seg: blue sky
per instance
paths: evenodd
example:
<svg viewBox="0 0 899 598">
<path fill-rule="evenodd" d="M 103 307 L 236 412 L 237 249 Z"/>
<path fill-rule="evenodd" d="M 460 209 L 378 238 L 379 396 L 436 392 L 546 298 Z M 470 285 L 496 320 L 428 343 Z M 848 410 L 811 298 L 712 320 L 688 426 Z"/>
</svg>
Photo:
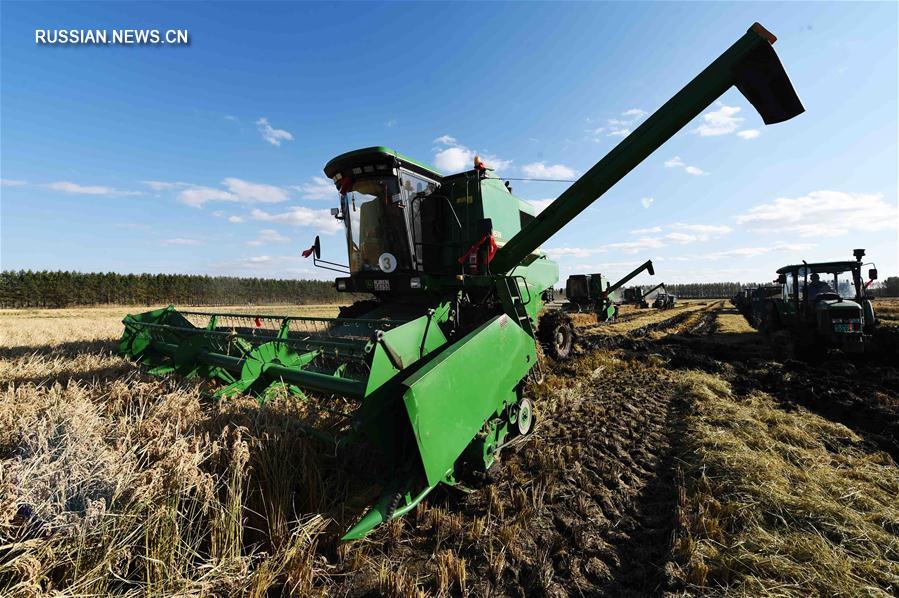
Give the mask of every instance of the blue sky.
<svg viewBox="0 0 899 598">
<path fill-rule="evenodd" d="M 597 270 L 615 276 L 652 257 L 659 281 L 768 280 L 778 266 L 797 260 L 851 259 L 851 248 L 865 247 L 884 275 L 899 272 L 897 233 L 897 4 L 785 3 L 496 4 L 20 3 L 0 3 L 0 124 L 0 174 L 2 178 L 2 267 L 92 271 L 167 272 L 331 278 L 297 255 L 317 233 L 322 233 L 325 257 L 344 262 L 345 246 L 327 213 L 337 197 L 322 181 L 321 167 L 334 155 L 356 148 L 383 144 L 448 170 L 467 168 L 475 151 L 507 177 L 572 178 L 587 170 L 632 129 L 758 20 L 779 37 L 775 47 L 808 111 L 794 120 L 767 128 L 739 92 L 733 89 L 543 247 L 562 263 L 562 275 Z M 189 29 L 190 46 L 36 46 L 37 29 Z M 516 194 L 542 205 L 565 189 L 566 183 L 513 182 Z"/>
</svg>

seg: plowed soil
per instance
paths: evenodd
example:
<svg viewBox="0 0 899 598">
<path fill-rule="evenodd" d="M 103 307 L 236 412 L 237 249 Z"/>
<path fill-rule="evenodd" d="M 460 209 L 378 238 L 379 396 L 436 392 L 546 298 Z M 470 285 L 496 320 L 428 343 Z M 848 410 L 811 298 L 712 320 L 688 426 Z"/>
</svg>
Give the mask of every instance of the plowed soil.
<svg viewBox="0 0 899 598">
<path fill-rule="evenodd" d="M 347 497 L 348 488 L 355 488 L 353 455 L 319 454 L 324 447 L 299 439 L 291 423 L 299 414 L 287 403 L 261 406 L 249 400 L 222 407 L 207 401 L 198 382 L 157 383 L 112 354 L 114 322 L 98 317 L 77 334 L 71 321 L 64 326 L 68 338 L 50 344 L 17 336 L 16 318 L 7 319 L 0 371 L 6 393 L 0 406 L 0 460 L 0 594 L 37 595 L 57 589 L 79 594 L 306 595 L 638 596 L 719 593 L 808 596 L 830 587 L 834 593 L 888 595 L 899 591 L 899 515 L 888 500 L 877 502 L 878 491 L 889 496 L 899 481 L 899 361 L 895 353 L 859 361 L 837 355 L 813 364 L 793 360 L 755 331 L 724 301 L 684 302 L 669 310 L 629 310 L 615 323 L 598 324 L 580 317 L 575 358 L 565 363 L 546 362 L 544 382 L 527 388 L 536 405 L 537 423 L 532 434 L 506 446 L 488 482 L 472 491 L 437 489 L 413 513 L 379 528 L 364 541 L 340 545 L 338 535 L 369 497 Z M 838 475 L 850 475 L 846 463 L 870 463 L 880 486 L 864 503 L 834 495 L 846 512 L 827 511 L 826 550 L 803 549 L 795 559 L 775 538 L 819 538 L 786 515 L 759 526 L 782 560 L 767 573 L 765 548 L 745 522 L 759 498 L 738 502 L 746 493 L 725 480 L 742 480 L 737 452 L 704 468 L 703 460 L 730 443 L 728 421 L 710 418 L 715 409 L 743 409 L 763 400 L 770 432 L 779 439 L 792 437 L 786 457 L 799 463 L 822 443 L 814 459 Z M 173 565 L 147 567 L 144 553 L 156 540 L 157 527 L 104 541 L 105 517 L 116 518 L 116 492 L 73 499 L 118 475 L 119 485 L 145 484 L 149 495 L 155 463 L 164 464 L 172 446 L 181 451 L 172 463 L 194 463 L 198 476 L 213 485 L 208 501 L 190 525 L 210 528 L 193 537 L 204 557 L 190 551 L 153 558 Z M 24 489 L 43 469 L 72 495 L 62 502 L 40 489 Z M 73 534 L 92 555 L 90 569 L 72 568 L 81 556 L 58 561 Z M 79 422 L 65 434 L 29 441 L 65 413 Z M 836 542 L 842 518 L 873 527 Z M 837 563 L 874 562 L 870 570 L 852 564 L 847 575 L 828 574 L 831 554 Z M 225 528 L 235 534 L 232 548 L 216 554 Z M 198 495 L 200 486 L 182 483 L 181 502 Z M 217 512 L 235 512 L 237 527 L 223 526 Z M 120 464 L 134 460 L 134 472 L 123 474 Z M 67 470 L 71 487 L 57 480 Z M 28 314 L 28 323 L 41 321 L 41 314 Z"/>
</svg>

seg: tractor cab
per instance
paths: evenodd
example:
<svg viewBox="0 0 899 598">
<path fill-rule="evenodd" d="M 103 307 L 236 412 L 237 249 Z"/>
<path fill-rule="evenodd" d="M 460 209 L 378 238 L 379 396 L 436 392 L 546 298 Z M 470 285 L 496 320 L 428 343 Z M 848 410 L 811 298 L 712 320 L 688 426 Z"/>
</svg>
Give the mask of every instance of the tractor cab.
<svg viewBox="0 0 899 598">
<path fill-rule="evenodd" d="M 865 284 L 862 272 L 864 249 L 855 249 L 855 261 L 843 261 L 795 264 L 778 269 L 778 282 L 782 285 L 783 309 L 794 313 L 797 323 L 816 329 L 821 336 L 848 351 L 859 351 L 864 349 L 864 335 L 870 334 L 876 324 L 872 305 L 866 290 L 871 281 L 877 278 L 876 268 L 871 268 L 868 272 L 869 283 Z"/>
</svg>

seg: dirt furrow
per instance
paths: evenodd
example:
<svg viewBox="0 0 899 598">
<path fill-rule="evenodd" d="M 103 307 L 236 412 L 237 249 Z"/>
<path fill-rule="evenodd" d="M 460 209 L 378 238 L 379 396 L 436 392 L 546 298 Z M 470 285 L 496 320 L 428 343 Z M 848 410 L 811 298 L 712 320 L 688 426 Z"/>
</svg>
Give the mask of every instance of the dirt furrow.
<svg viewBox="0 0 899 598">
<path fill-rule="evenodd" d="M 789 359 L 777 360 L 769 344 L 779 339 L 764 340 L 754 331 L 741 334 L 716 334 L 715 325 L 704 322 L 696 328 L 702 335 L 677 335 L 654 340 L 645 338 L 634 344 L 621 346 L 635 353 L 651 351 L 661 354 L 671 367 L 703 370 L 721 377 L 728 381 L 737 393 L 745 396 L 757 391 L 765 392 L 787 407 L 802 406 L 833 421 L 840 422 L 870 441 L 872 445 L 891 454 L 899 462 L 899 370 L 877 358 L 852 360 L 843 355 L 835 355 L 821 363 L 810 363 Z M 716 306 L 709 316 L 722 312 L 724 306 Z"/>
</svg>

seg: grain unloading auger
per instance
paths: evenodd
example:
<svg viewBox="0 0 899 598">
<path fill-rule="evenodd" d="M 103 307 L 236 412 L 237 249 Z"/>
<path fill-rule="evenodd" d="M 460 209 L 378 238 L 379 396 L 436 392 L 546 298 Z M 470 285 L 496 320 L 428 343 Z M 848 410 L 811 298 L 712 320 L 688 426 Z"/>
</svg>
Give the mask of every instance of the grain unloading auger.
<svg viewBox="0 0 899 598">
<path fill-rule="evenodd" d="M 262 396 L 276 385 L 322 409 L 332 426 L 314 433 L 342 444 L 363 438 L 379 449 L 390 469 L 383 482 L 383 495 L 343 538 L 361 538 L 382 521 L 405 514 L 440 483 L 454 485 L 492 466 L 504 444 L 532 428 L 534 407 L 524 393 L 526 380 L 537 369 L 536 329 L 544 303 L 558 279 L 558 266 L 538 250 L 541 245 L 735 84 L 769 124 L 784 121 L 804 111 L 771 45 L 775 38 L 757 24 L 537 216 L 530 205 L 514 196 L 477 161 L 474 170 L 448 176 L 386 148 L 378 147 L 349 152 L 331 160 L 323 169 L 339 191 L 340 207 L 332 212 L 345 226 L 349 259 L 345 276 L 335 279 L 338 291 L 372 293 L 378 300 L 353 304 L 338 318 L 287 318 L 175 311 L 172 307 L 125 318 L 121 352 L 152 365 L 155 372 L 214 378 L 224 383 L 219 395 L 247 392 Z M 317 262 L 334 269 L 332 262 L 321 262 L 318 240 L 313 251 Z"/>
</svg>

